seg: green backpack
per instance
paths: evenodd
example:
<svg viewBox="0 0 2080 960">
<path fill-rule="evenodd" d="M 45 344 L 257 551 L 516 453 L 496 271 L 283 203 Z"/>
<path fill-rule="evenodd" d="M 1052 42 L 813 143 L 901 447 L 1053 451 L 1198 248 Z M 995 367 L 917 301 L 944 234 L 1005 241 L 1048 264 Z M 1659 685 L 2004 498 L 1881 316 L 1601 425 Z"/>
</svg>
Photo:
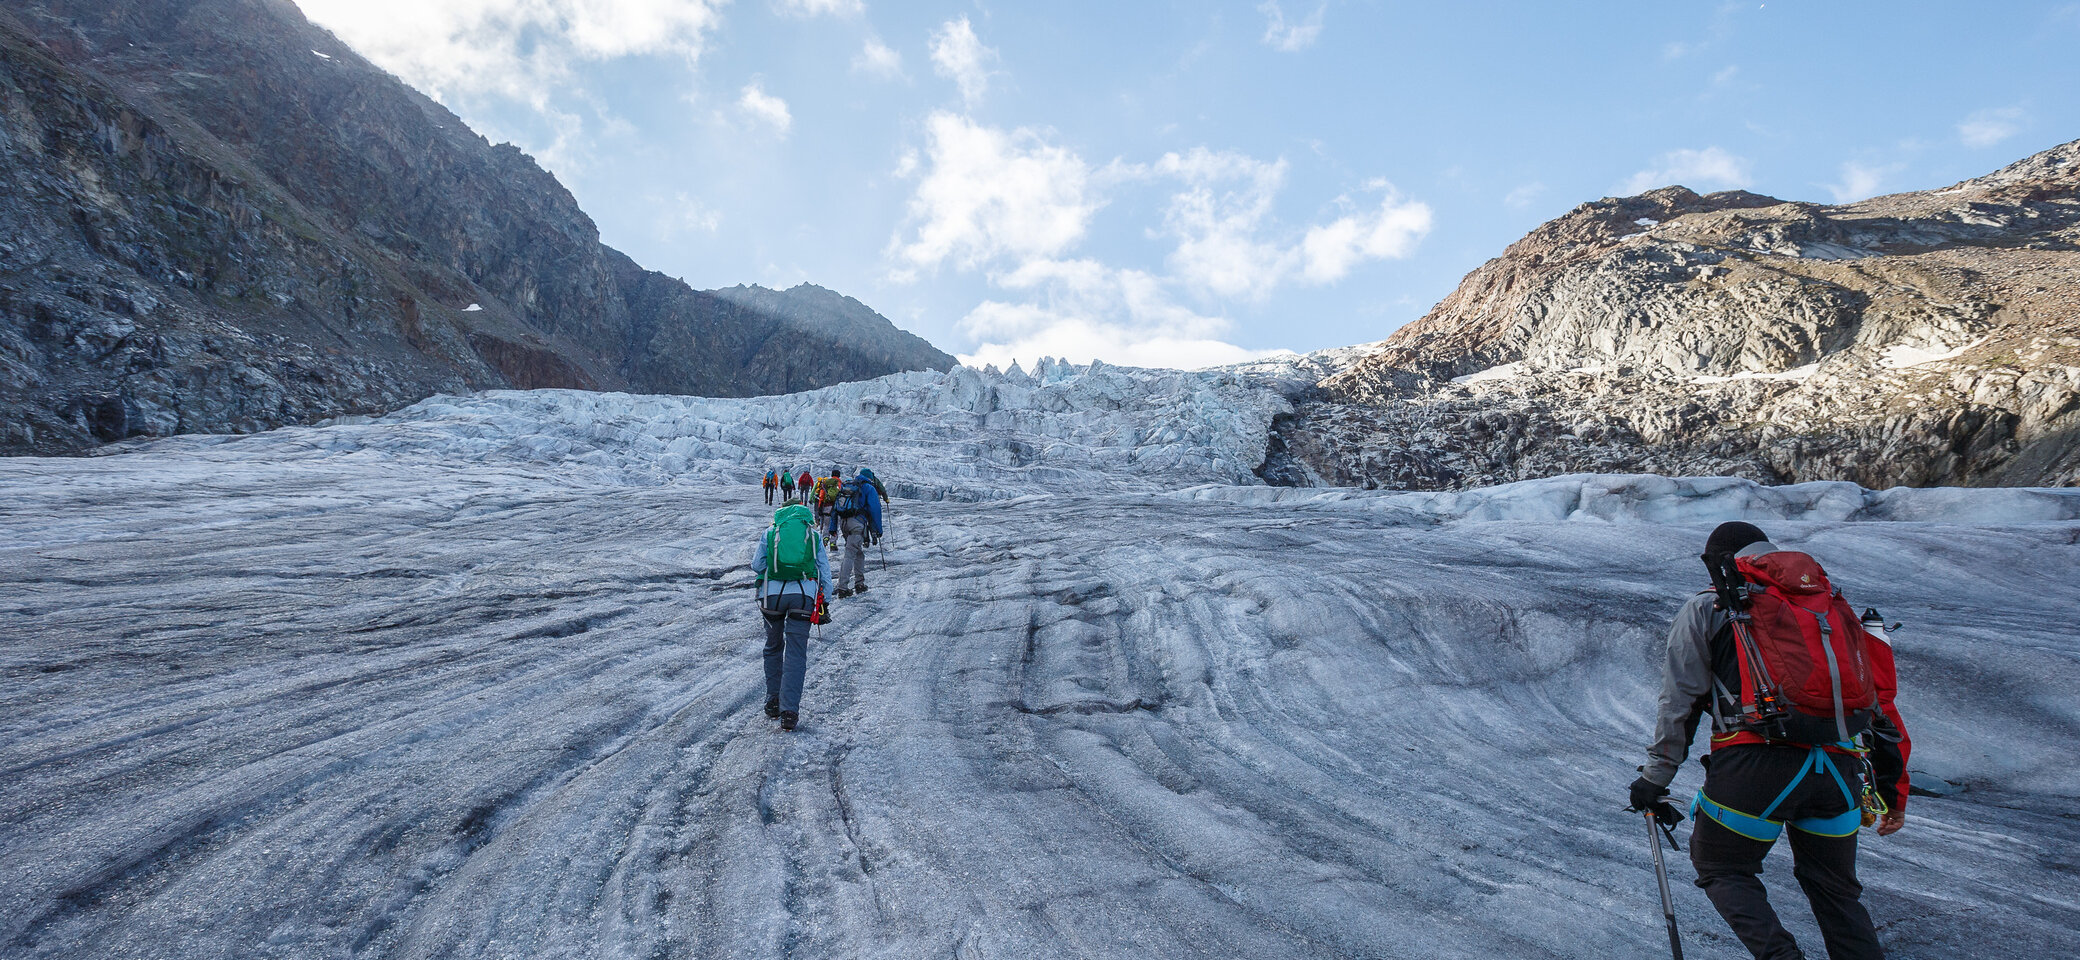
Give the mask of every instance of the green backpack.
<svg viewBox="0 0 2080 960">
<path fill-rule="evenodd" d="M 803 504 L 792 504 L 775 512 L 773 523 L 766 534 L 766 568 L 762 575 L 768 582 L 786 582 L 817 579 L 818 574 L 815 553 L 816 537 L 813 512 Z"/>
</svg>

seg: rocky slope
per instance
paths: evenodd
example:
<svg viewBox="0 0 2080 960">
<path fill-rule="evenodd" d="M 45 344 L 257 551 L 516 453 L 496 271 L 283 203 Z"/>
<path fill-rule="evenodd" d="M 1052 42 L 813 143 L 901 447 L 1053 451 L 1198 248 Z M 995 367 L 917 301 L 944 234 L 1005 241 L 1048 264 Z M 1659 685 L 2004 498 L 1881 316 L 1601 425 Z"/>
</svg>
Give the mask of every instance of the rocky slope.
<svg viewBox="0 0 2080 960">
<path fill-rule="evenodd" d="M 1769 482 L 1851 480 L 1866 485 L 2068 485 L 2080 483 L 2080 140 L 1951 187 L 1830 206 L 1731 192 L 1700 196 L 1680 186 L 1586 204 L 1539 228 L 1475 271 L 1429 313 L 1317 387 L 1279 429 L 1264 476 L 1277 482 L 1429 489 L 1470 486 L 1583 470 L 1737 475 Z"/>
<path fill-rule="evenodd" d="M 804 322 L 790 299 L 773 306 L 695 291 L 600 244 L 596 227 L 557 181 L 512 145 L 491 145 L 452 114 L 365 61 L 282 0 L 25 0 L 0 9 L 0 378 L 0 453 L 65 453 L 124 437 L 198 431 L 245 431 L 336 415 L 390 410 L 437 392 L 503 387 L 566 387 L 725 395 L 785 392 L 955 362 L 851 300 L 842 334 Z"/>
</svg>

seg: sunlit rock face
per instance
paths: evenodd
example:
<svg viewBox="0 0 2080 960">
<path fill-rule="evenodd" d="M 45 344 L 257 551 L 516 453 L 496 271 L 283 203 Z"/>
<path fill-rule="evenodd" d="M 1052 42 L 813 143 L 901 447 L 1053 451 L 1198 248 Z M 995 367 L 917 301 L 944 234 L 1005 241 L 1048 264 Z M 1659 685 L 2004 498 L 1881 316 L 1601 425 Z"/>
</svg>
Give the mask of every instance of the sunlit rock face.
<svg viewBox="0 0 2080 960">
<path fill-rule="evenodd" d="M 1332 377 L 1279 431 L 1299 482 L 1448 489 L 1577 471 L 1629 470 L 1746 476 L 1770 482 L 1842 479 L 1870 486 L 1956 484 L 2059 485 L 2080 482 L 2080 141 L 1952 187 L 1833 206 L 1786 202 L 1738 191 L 1701 196 L 1679 187 L 1588 203 L 1537 229 L 1473 273 L 1429 313 Z"/>
</svg>

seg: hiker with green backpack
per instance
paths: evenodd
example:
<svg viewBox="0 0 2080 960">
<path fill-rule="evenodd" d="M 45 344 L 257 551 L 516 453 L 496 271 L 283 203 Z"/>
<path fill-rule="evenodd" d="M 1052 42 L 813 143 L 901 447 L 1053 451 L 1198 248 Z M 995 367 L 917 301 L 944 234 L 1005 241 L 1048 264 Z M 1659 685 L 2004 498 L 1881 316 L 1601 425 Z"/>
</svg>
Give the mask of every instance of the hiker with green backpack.
<svg viewBox="0 0 2080 960">
<path fill-rule="evenodd" d="M 766 683 L 765 713 L 780 720 L 783 731 L 796 730 L 807 662 L 807 648 L 811 627 L 828 619 L 824 599 L 832 584 L 828 554 L 810 508 L 801 504 L 790 504 L 775 512 L 772 524 L 759 539 L 752 565 L 757 572 L 757 591 L 766 632 L 764 659 Z"/>
</svg>

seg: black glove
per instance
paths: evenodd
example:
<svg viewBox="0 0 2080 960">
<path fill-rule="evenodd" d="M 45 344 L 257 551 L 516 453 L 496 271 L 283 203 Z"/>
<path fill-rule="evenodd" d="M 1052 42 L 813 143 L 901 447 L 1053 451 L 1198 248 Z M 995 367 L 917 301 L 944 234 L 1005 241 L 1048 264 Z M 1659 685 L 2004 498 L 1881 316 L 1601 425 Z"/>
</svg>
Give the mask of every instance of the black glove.
<svg viewBox="0 0 2080 960">
<path fill-rule="evenodd" d="M 1630 811 L 1643 812 L 1659 806 L 1666 806 L 1669 796 L 1666 788 L 1642 776 L 1632 783 L 1630 789 Z"/>
</svg>

